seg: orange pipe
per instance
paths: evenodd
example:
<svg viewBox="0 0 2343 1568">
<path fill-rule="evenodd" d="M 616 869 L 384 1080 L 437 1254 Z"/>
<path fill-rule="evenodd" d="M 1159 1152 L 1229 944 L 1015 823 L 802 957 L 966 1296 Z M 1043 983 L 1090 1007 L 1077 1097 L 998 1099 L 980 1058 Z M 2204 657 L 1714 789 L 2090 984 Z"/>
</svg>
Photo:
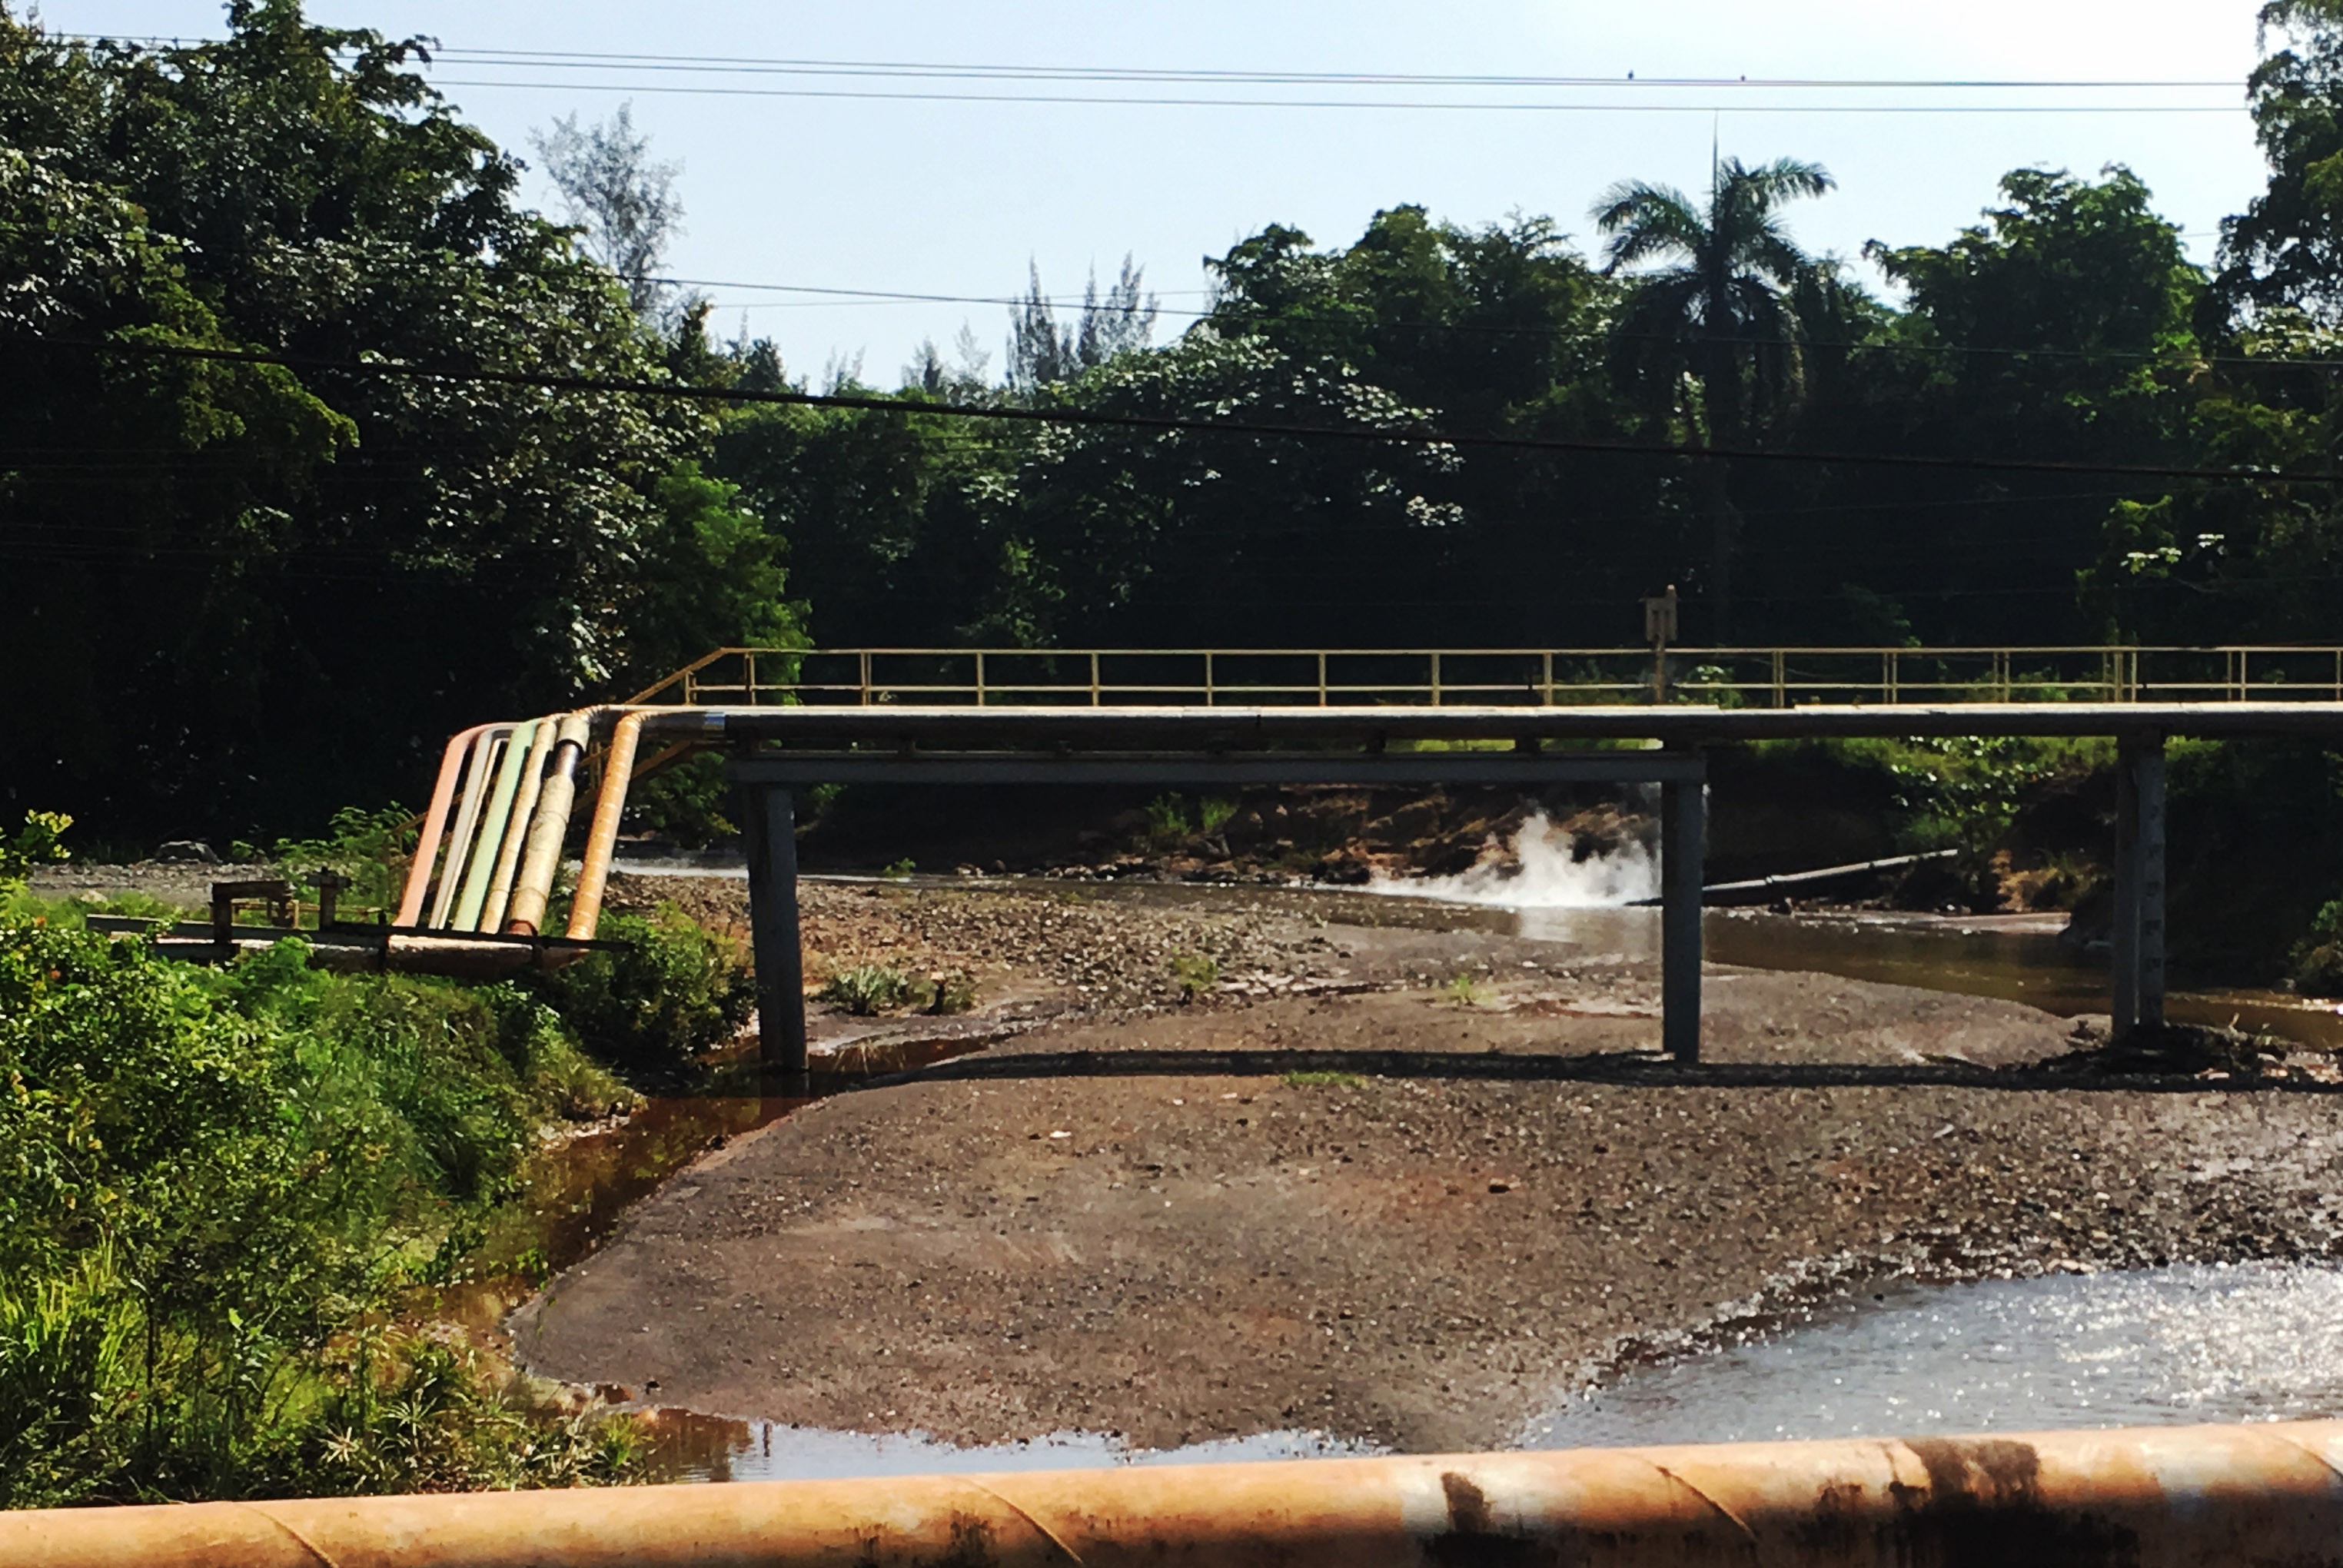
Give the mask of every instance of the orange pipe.
<svg viewBox="0 0 2343 1568">
<path fill-rule="evenodd" d="M 464 759 L 474 741 L 495 725 L 484 724 L 461 731 L 447 743 L 397 911 L 393 925 L 412 929 L 418 921 L 438 856 L 439 843 L 463 769 Z"/>
<path fill-rule="evenodd" d="M 602 766 L 603 771 L 578 878 L 573 894 L 566 936 L 578 940 L 590 939 L 595 935 L 641 737 L 647 723 L 687 714 L 695 727 L 720 733 L 724 722 L 721 714 L 699 708 L 642 708 L 624 710 L 613 730 Z"/>
<path fill-rule="evenodd" d="M 1694 1564 L 2127 1563 L 2150 1568 L 2255 1563 L 2313 1568 L 2343 1563 L 2343 1422 L 1539 1452 L 857 1480 L 70 1510 L 0 1514 L 0 1565 L 48 1568 L 383 1568 L 564 1564 L 576 1568 L 933 1568 L 980 1563 L 990 1568 L 1332 1568 L 1339 1565 L 1568 1564 L 1594 1568 Z"/>
</svg>

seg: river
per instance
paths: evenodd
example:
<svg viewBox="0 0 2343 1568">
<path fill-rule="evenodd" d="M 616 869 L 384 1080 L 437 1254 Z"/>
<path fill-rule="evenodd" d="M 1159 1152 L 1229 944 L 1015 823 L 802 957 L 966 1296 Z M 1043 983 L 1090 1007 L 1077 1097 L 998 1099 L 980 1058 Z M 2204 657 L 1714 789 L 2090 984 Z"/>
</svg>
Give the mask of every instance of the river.
<svg viewBox="0 0 2343 1568">
<path fill-rule="evenodd" d="M 1639 1370 L 1589 1395 L 1564 1395 L 1518 1436 L 1520 1446 L 1544 1447 L 2343 1416 L 2343 1271 L 2308 1265 L 2254 1264 L 1887 1288 L 1831 1303 L 1758 1341 Z M 2016 1000 L 2066 1016 L 2106 1011 L 2106 970 L 2062 942 L 2045 920 L 1713 910 L 1704 924 L 1709 957 L 1718 963 L 1819 972 Z M 585 1135 L 535 1163 L 527 1190 L 483 1255 L 513 1261 L 448 1293 L 444 1309 L 476 1324 L 495 1321 L 544 1276 L 590 1251 L 624 1209 L 716 1141 L 760 1126 L 802 1103 L 749 1092 L 655 1101 L 626 1123 Z M 663 1412 L 651 1417 L 658 1463 L 675 1479 L 721 1480 L 1332 1455 L 1373 1451 L 1332 1433 L 1282 1431 L 1167 1453 L 1134 1453 L 1103 1434 L 1071 1432 L 1001 1447 L 960 1450 L 914 1434 L 881 1437 Z M 1086 896 L 1187 907 L 1300 906 L 1334 924 L 1465 925 L 1634 956 L 1656 953 L 1657 910 L 1611 907 L 1533 907 L 1293 889 L 1119 883 L 1084 886 Z M 2276 993 L 2211 989 L 2176 990 L 2168 1007 L 2174 1019 L 2266 1030 L 2306 1045 L 2343 1050 L 2343 1008 Z"/>
</svg>

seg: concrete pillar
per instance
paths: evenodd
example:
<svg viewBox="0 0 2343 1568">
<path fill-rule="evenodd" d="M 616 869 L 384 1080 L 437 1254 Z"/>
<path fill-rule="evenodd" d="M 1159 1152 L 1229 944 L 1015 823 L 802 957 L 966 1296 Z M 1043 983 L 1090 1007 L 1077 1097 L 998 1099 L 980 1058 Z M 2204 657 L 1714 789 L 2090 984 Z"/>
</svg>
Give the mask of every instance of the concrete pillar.
<svg viewBox="0 0 2343 1568">
<path fill-rule="evenodd" d="M 2165 1021 L 2167 804 L 2164 741 L 2159 735 L 2124 737 L 2118 742 L 2116 887 L 2113 933 L 2112 1018 L 2118 1037 L 2137 1027 L 2154 1028 Z"/>
<path fill-rule="evenodd" d="M 1704 879 L 1705 799 L 1704 780 L 1697 778 L 1662 784 L 1663 1043 L 1665 1050 L 1680 1064 L 1698 1061 L 1700 1040 L 1703 887 Z"/>
<path fill-rule="evenodd" d="M 807 1076 L 808 1062 L 793 796 L 788 789 L 763 785 L 745 786 L 744 839 L 749 864 L 752 942 L 759 996 L 761 1059 L 766 1069 L 795 1083 Z"/>
</svg>

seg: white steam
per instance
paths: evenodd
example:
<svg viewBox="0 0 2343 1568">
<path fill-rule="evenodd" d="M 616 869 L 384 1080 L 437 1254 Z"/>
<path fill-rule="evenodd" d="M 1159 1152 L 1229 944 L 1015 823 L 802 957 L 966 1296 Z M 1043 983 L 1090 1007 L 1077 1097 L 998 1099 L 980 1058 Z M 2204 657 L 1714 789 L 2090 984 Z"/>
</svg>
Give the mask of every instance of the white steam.
<svg viewBox="0 0 2343 1568">
<path fill-rule="evenodd" d="M 1582 909 L 1616 907 L 1659 896 L 1660 883 L 1658 859 L 1638 840 L 1629 839 L 1612 851 L 1574 858 L 1574 836 L 1539 811 L 1524 821 L 1513 841 L 1511 860 L 1484 861 L 1461 873 L 1445 877 L 1380 879 L 1371 886 L 1380 892 L 1450 901 L 1523 909 Z"/>
</svg>

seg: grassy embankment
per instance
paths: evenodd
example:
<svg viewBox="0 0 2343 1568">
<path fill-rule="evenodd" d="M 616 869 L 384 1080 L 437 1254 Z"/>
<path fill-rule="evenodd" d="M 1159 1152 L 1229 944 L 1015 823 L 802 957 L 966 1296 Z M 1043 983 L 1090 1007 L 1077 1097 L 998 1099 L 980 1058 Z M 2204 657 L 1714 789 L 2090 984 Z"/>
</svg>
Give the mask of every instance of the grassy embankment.
<svg viewBox="0 0 2343 1568">
<path fill-rule="evenodd" d="M 610 916 L 602 930 L 633 944 L 554 974 L 489 986 L 311 970 L 298 940 L 216 970 L 164 960 L 143 940 L 113 940 L 83 927 L 84 906 L 27 895 L 22 863 L 55 836 L 31 827 L 0 848 L 0 1505 L 587 1483 L 627 1479 L 638 1466 L 627 1422 L 548 1414 L 463 1338 L 416 1319 L 417 1291 L 477 1265 L 478 1240 L 548 1129 L 630 1103 L 629 1074 L 673 1070 L 743 1022 L 749 998 L 737 955 L 687 922 Z"/>
</svg>

